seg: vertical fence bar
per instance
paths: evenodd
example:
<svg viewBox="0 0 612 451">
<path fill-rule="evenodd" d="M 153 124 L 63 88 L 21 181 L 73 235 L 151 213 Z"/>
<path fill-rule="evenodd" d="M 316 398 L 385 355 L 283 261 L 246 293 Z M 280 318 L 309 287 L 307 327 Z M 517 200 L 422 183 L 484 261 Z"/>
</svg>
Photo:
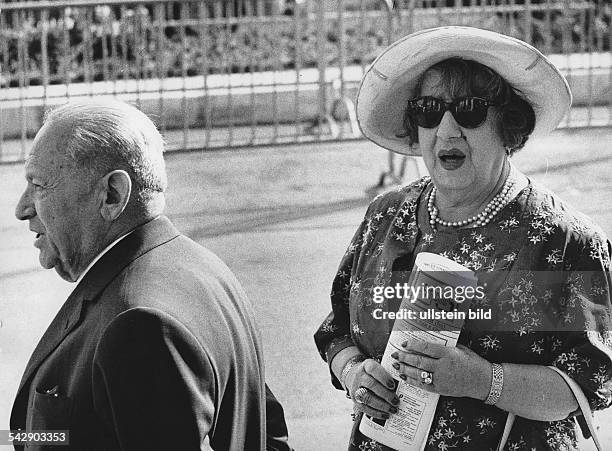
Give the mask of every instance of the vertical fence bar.
<svg viewBox="0 0 612 451">
<path fill-rule="evenodd" d="M 226 85 L 227 99 L 227 110 L 229 113 L 227 127 L 228 125 L 227 145 L 231 146 L 233 142 L 234 138 L 233 104 L 233 93 L 231 80 L 232 78 L 231 52 L 232 30 L 232 23 L 231 19 L 233 14 L 233 6 L 232 2 L 225 2 L 224 33 L 224 46 L 225 48 L 223 60 L 225 64 L 225 71 L 227 83 Z"/>
<path fill-rule="evenodd" d="M 132 51 L 134 58 L 134 65 L 133 69 L 135 78 L 134 82 L 136 90 L 136 103 L 138 108 L 142 109 L 142 79 L 144 74 L 143 71 L 143 56 L 144 46 L 142 34 L 143 20 L 143 10 L 144 6 L 141 4 L 133 5 L 132 14 L 133 21 L 132 28 L 133 39 L 132 46 Z"/>
<path fill-rule="evenodd" d="M 365 72 L 366 60 L 366 49 L 370 50 L 369 49 L 366 24 L 367 17 L 366 2 L 365 0 L 359 0 L 359 51 L 360 55 L 359 62 L 362 76 Z"/>
<path fill-rule="evenodd" d="M 255 113 L 256 107 L 256 97 L 254 80 L 256 67 L 255 52 L 258 42 L 256 27 L 256 22 L 255 9 L 253 6 L 252 1 L 246 1 L 244 6 L 245 10 L 245 22 L 241 22 L 245 25 L 245 36 L 248 37 L 248 41 L 252 47 L 249 53 L 248 61 L 250 96 L 249 129 L 249 143 L 254 144 L 256 137 L 256 117 Z"/>
<path fill-rule="evenodd" d="M 208 48 L 209 44 L 208 33 L 208 8 L 205 0 L 202 0 L 199 5 L 200 11 L 199 17 L 200 21 L 200 40 L 202 51 L 202 57 L 201 70 L 203 78 L 203 90 L 205 138 L 204 143 L 204 147 L 206 150 L 209 146 L 211 131 L 211 101 L 209 97 L 208 76 L 209 72 L 208 59 Z"/>
<path fill-rule="evenodd" d="M 244 89 L 247 71 L 250 65 L 250 56 L 248 57 L 241 51 L 235 51 L 234 67 L 235 71 L 235 78 L 239 87 L 240 95 L 236 107 L 236 112 L 239 116 L 238 121 L 239 130 L 244 130 L 249 124 L 253 117 L 254 103 L 254 99 L 252 90 L 248 98 L 249 102 L 248 107 L 240 107 L 244 101 Z M 234 33 L 232 42 L 236 44 L 237 49 L 241 48 L 249 41 L 245 38 L 249 35 L 250 29 L 245 2 L 244 0 L 236 0 L 235 11 L 235 24 L 232 29 Z M 238 141 L 244 144 L 253 144 L 253 132 L 251 129 L 250 133 Z"/>
<path fill-rule="evenodd" d="M 112 92 L 114 98 L 117 94 L 118 82 L 118 74 L 119 68 L 117 62 L 119 53 L 118 48 L 117 38 L 121 31 L 119 22 L 116 16 L 114 7 L 110 9 L 109 20 L 109 24 L 111 32 L 111 38 L 110 42 L 111 46 L 110 51 L 112 56 L 111 65 L 111 75 L 113 84 Z"/>
<path fill-rule="evenodd" d="M 272 142 L 277 143 L 279 136 L 279 103 L 278 88 L 279 90 L 278 76 L 281 69 L 281 54 L 282 50 L 281 46 L 282 42 L 282 24 L 279 23 L 279 13 L 273 9 L 269 12 L 272 14 L 272 24 L 271 31 L 276 34 L 272 42 L 273 47 L 276 46 L 273 52 L 272 65 L 273 63 L 272 74 L 273 83 L 272 94 L 272 111 L 273 133 Z"/>
<path fill-rule="evenodd" d="M 419 10 L 417 10 L 417 0 L 408 0 L 408 16 L 406 22 L 407 22 L 406 33 L 408 34 L 412 33 L 416 31 L 415 26 L 415 16 Z M 404 23 L 402 19 L 403 11 L 400 11 L 399 16 L 400 14 L 400 28 L 402 28 Z M 469 0 L 472 1 L 474 0 Z"/>
<path fill-rule="evenodd" d="M 302 26 L 301 22 L 303 13 L 304 11 L 300 2 L 295 2 L 294 5 L 293 15 L 294 21 L 294 65 L 295 75 L 294 98 L 294 138 L 297 142 L 300 137 L 300 92 L 302 56 Z"/>
<path fill-rule="evenodd" d="M 326 120 L 327 96 L 326 76 L 327 66 L 326 44 L 327 42 L 327 29 L 325 9 L 325 1 L 322 0 L 317 2 L 318 6 L 317 13 L 317 54 L 318 76 L 318 98 L 319 102 L 318 109 L 318 139 L 321 140 L 322 138 L 323 127 Z"/>
<path fill-rule="evenodd" d="M 83 60 L 83 79 L 88 86 L 89 96 L 93 96 L 93 78 L 92 74 L 93 56 L 93 45 L 91 28 L 93 24 L 93 16 L 91 7 L 84 7 L 84 12 L 85 22 L 83 26 L 82 54 Z M 95 73 L 95 68 L 93 70 Z"/>
<path fill-rule="evenodd" d="M 63 13 L 62 43 L 63 45 L 64 79 L 66 100 L 69 100 L 71 95 L 70 92 L 72 61 L 72 53 L 70 45 L 70 28 L 74 26 L 71 16 L 71 8 L 64 6 Z"/>
<path fill-rule="evenodd" d="M 573 75 L 572 58 L 573 46 L 571 25 L 573 13 L 572 6 L 570 2 L 572 0 L 562 0 L 564 3 L 562 8 L 560 8 L 560 14 L 559 20 L 561 27 L 561 37 L 560 52 L 566 56 L 567 70 L 566 78 L 571 85 Z M 570 108 L 567 113 L 566 118 L 566 124 L 571 125 L 573 120 L 572 115 L 574 109 Z M 552 32 L 550 38 L 552 41 Z M 551 24 L 551 30 L 552 28 L 552 22 Z"/>
<path fill-rule="evenodd" d="M 612 86 L 612 16 L 608 28 L 607 38 L 608 46 L 607 52 L 606 54 L 608 58 L 607 60 L 608 74 L 608 86 Z M 612 89 L 608 89 L 608 99 L 607 106 L 608 120 L 607 125 L 612 125 Z M 602 42 L 602 48 L 606 44 Z"/>
<path fill-rule="evenodd" d="M 524 28 L 523 39 L 528 43 L 533 43 L 532 32 L 533 21 L 532 14 L 532 5 L 531 0 L 525 0 L 524 9 Z"/>
<path fill-rule="evenodd" d="M 585 47 L 588 57 L 588 67 L 587 84 L 588 88 L 587 101 L 587 125 L 591 126 L 593 122 L 593 77 L 595 68 L 593 56 L 593 29 L 595 25 L 594 21 L 589 19 L 593 16 L 593 9 L 592 5 L 588 5 L 588 10 L 584 9 L 584 25 L 586 29 L 586 34 L 585 41 L 586 39 Z"/>
<path fill-rule="evenodd" d="M 212 69 L 212 74 L 216 70 L 220 76 L 226 73 L 223 63 L 225 61 L 224 42 L 225 33 L 224 32 L 224 23 L 222 22 L 223 14 L 223 9 L 221 0 L 213 0 L 214 8 L 214 18 L 212 22 L 215 25 L 211 34 L 215 36 L 217 40 L 215 47 L 224 53 L 216 60 L 217 67 Z M 216 92 L 222 92 L 225 87 L 219 83 L 216 87 Z M 211 115 L 211 120 L 215 121 L 213 125 L 218 125 L 220 121 L 214 119 L 214 116 Z M 219 99 L 219 105 L 220 105 L 222 99 Z"/>
<path fill-rule="evenodd" d="M 15 13 L 13 23 L 18 23 L 21 25 L 16 29 L 20 30 L 18 34 L 18 42 L 17 49 L 19 90 L 20 112 L 20 135 L 21 153 L 20 158 L 24 159 L 26 155 L 27 121 L 27 111 L 25 105 L 27 69 L 26 68 L 27 48 L 25 44 L 27 30 L 25 30 L 25 14 L 23 10 L 20 11 Z"/>
<path fill-rule="evenodd" d="M 110 6 L 101 6 L 99 11 L 101 16 L 102 23 L 99 25 L 102 62 L 102 78 L 107 86 L 110 79 L 109 64 L 110 64 L 109 55 L 108 38 L 112 39 L 112 24 L 109 20 L 110 14 Z"/>
<path fill-rule="evenodd" d="M 165 35 L 165 14 L 166 10 L 163 4 L 159 3 L 154 6 L 155 14 L 156 31 L 155 35 L 156 49 L 157 56 L 155 64 L 158 83 L 157 97 L 158 121 L 158 126 L 164 135 L 166 131 L 166 120 L 164 100 L 164 86 L 166 75 L 166 58 Z"/>
<path fill-rule="evenodd" d="M 546 0 L 545 7 L 544 18 L 545 22 L 544 27 L 544 53 L 548 54 L 552 53 L 553 48 L 552 47 L 552 17 L 551 17 L 553 6 L 551 0 Z"/>
<path fill-rule="evenodd" d="M 344 0 L 337 0 L 338 16 L 337 14 L 338 26 L 338 53 L 339 85 L 339 98 L 336 105 L 345 105 L 348 109 L 348 103 L 344 102 L 346 98 L 345 75 L 346 58 L 345 43 L 345 33 L 344 10 Z M 342 125 L 339 129 L 340 133 L 338 137 L 341 139 L 344 135 L 344 126 Z M 346 111 L 348 116 L 352 112 Z"/>
<path fill-rule="evenodd" d="M 48 45 L 49 17 L 49 10 L 45 7 L 41 12 L 41 55 L 43 98 L 43 110 L 46 110 L 48 94 L 48 89 L 50 82 L 49 66 Z"/>
<path fill-rule="evenodd" d="M 255 0 L 255 5 L 254 12 L 258 31 L 257 36 L 256 45 L 260 55 L 266 55 L 271 45 L 271 26 L 270 22 L 266 21 L 266 15 L 265 6 L 262 0 Z M 263 61 L 258 61 L 254 58 L 254 71 L 265 73 L 270 71 L 269 63 L 270 57 L 262 58 Z M 266 76 L 262 81 L 263 86 L 260 92 L 261 98 L 267 103 L 266 95 L 268 90 L 271 89 L 269 85 L 269 80 Z M 266 119 L 257 119 L 254 115 L 252 122 L 255 126 L 269 121 Z M 267 132 L 260 134 L 260 139 L 267 139 Z M 251 79 L 251 83 L 255 84 L 254 74 Z"/>
<path fill-rule="evenodd" d="M 186 33 L 186 20 L 185 3 L 180 1 L 179 6 L 179 31 L 182 50 L 181 63 L 181 88 L 182 92 L 181 101 L 182 123 L 183 146 L 183 150 L 188 149 L 189 131 L 187 104 L 187 65 L 188 45 Z"/>
<path fill-rule="evenodd" d="M 127 9 L 125 5 L 121 5 L 120 10 L 120 40 L 122 60 L 121 77 L 124 87 L 123 91 L 128 92 L 129 81 L 130 77 L 129 62 L 128 60 L 129 54 L 127 38 L 129 32 L 128 13 Z"/>
<path fill-rule="evenodd" d="M 1 51 L 0 68 L 0 92 L 2 93 L 2 97 L 0 97 L 0 162 L 4 161 L 4 138 L 5 134 L 4 129 L 4 109 L 3 107 L 4 93 L 7 92 L 10 86 L 10 71 L 6 71 L 10 60 L 8 47 L 9 35 L 6 24 L 5 16 L 4 12 L 0 9 L 0 47 Z M 2 82 L 5 80 L 8 86 L 4 87 Z M 5 70 L 7 75 L 5 77 Z"/>
<path fill-rule="evenodd" d="M 390 45 L 393 41 L 393 20 L 392 9 L 387 7 L 385 10 L 386 12 L 387 27 L 386 28 L 386 46 Z"/>
</svg>

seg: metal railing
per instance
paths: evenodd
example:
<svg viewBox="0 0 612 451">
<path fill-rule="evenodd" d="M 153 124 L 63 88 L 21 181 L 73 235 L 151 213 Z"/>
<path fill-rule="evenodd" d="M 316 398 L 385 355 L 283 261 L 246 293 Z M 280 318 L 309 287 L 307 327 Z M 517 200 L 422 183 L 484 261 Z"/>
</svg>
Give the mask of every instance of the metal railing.
<svg viewBox="0 0 612 451">
<path fill-rule="evenodd" d="M 399 0 L 392 11 L 381 0 L 305 0 L 288 3 L 282 0 L 146 0 L 107 0 L 103 2 L 83 0 L 0 3 L 0 162 L 22 160 L 46 110 L 69 99 L 87 96 L 112 96 L 132 102 L 149 114 L 164 132 L 170 149 L 195 149 L 353 138 L 358 136 L 352 100 L 365 67 L 393 40 L 419 29 L 448 24 L 470 25 L 499 31 L 530 42 L 550 56 L 567 77 L 575 93 L 575 106 L 565 120 L 564 126 L 612 126 L 611 11 L 609 0 Z"/>
</svg>

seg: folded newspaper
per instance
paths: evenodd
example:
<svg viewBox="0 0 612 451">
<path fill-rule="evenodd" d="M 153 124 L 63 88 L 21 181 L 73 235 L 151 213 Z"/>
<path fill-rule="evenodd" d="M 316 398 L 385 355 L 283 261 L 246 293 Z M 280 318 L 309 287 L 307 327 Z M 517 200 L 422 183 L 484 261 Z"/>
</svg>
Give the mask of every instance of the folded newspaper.
<svg viewBox="0 0 612 451">
<path fill-rule="evenodd" d="M 417 255 L 408 283 L 410 295 L 403 298 L 398 312 L 404 313 L 397 316 L 381 362 L 386 371 L 395 379 L 397 388 L 396 392 L 399 399 L 398 412 L 385 421 L 364 416 L 359 426 L 361 432 L 376 441 L 399 451 L 419 451 L 424 449 L 438 401 L 440 395 L 423 390 L 400 379 L 398 371 L 392 367 L 394 360 L 390 355 L 397 350 L 402 350 L 402 343 L 416 340 L 433 342 L 447 346 L 455 346 L 464 322 L 465 313 L 469 307 L 469 299 L 464 296 L 454 298 L 447 294 L 455 291 L 462 293 L 469 289 L 474 292 L 477 286 L 477 280 L 473 272 L 461 265 L 449 259 L 436 254 L 422 252 Z"/>
</svg>

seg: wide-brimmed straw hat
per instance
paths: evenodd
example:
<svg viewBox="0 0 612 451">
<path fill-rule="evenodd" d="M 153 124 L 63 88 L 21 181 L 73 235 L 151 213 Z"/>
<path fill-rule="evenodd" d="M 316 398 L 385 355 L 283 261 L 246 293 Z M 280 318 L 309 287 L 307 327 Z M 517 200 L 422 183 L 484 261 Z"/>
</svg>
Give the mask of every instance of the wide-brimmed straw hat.
<svg viewBox="0 0 612 451">
<path fill-rule="evenodd" d="M 358 91 L 356 105 L 358 123 L 364 135 L 373 142 L 394 152 L 411 155 L 419 155 L 418 146 L 409 147 L 408 137 L 396 137 L 406 131 L 403 122 L 408 100 L 414 97 L 415 86 L 422 74 L 433 65 L 448 58 L 457 57 L 478 62 L 492 69 L 502 77 L 530 103 L 535 113 L 536 122 L 532 136 L 540 136 L 555 129 L 571 106 L 572 96 L 567 81 L 555 66 L 537 49 L 521 40 L 494 32 L 471 27 L 449 26 L 423 30 L 409 35 L 390 45 L 369 67 L 363 77 Z"/>
</svg>

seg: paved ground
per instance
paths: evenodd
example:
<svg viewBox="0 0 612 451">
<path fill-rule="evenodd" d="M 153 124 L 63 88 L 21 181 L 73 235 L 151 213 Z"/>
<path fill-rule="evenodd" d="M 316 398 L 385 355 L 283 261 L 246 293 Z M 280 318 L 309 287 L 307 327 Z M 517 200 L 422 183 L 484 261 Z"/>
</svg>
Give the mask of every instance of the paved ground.
<svg viewBox="0 0 612 451">
<path fill-rule="evenodd" d="M 386 166 L 387 154 L 366 142 L 355 142 L 203 153 L 169 154 L 167 158 L 171 187 L 168 197 L 169 215 L 180 230 L 211 249 L 224 259 L 241 280 L 255 305 L 266 351 L 268 382 L 285 406 L 293 443 L 297 450 L 345 450 L 350 422 L 350 405 L 342 394 L 331 387 L 326 367 L 315 350 L 312 334 L 329 309 L 328 292 L 337 264 L 368 203 L 366 192 Z M 46 326 L 72 288 L 52 272 L 39 269 L 31 233 L 11 215 L 24 182 L 22 166 L 4 164 L 0 169 L 2 194 L 0 201 L 0 318 L 0 429 L 6 428 L 11 402 L 26 361 Z M 532 143 L 514 159 L 519 167 L 594 218 L 612 237 L 612 129 L 559 131 L 545 140 Z M 612 431 L 604 431 L 604 449 L 612 449 Z M 603 425 L 612 423 L 612 412 L 599 417 Z M 416 177 L 413 166 L 407 179 Z"/>
</svg>

